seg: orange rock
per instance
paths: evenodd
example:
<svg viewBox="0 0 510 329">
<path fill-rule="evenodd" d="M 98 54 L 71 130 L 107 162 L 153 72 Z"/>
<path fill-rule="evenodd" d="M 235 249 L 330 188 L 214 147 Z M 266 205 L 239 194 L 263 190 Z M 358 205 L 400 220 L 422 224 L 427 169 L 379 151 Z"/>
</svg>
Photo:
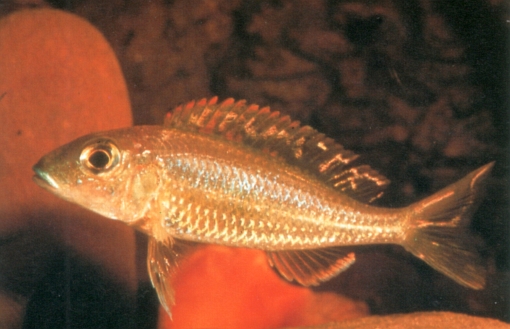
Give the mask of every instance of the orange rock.
<svg viewBox="0 0 510 329">
<path fill-rule="evenodd" d="M 159 329 L 170 328 L 174 329 L 187 328 L 222 328 L 226 329 L 241 328 L 245 329 L 266 328 L 279 328 L 287 326 L 310 325 L 356 318 L 367 315 L 368 307 L 363 302 L 356 302 L 331 293 L 316 293 L 309 289 L 289 283 L 280 277 L 269 267 L 264 252 L 256 250 L 229 248 L 218 246 L 207 246 L 199 250 L 183 262 L 175 279 L 176 304 L 172 309 L 173 321 L 169 319 L 164 310 L 160 309 Z"/>
<path fill-rule="evenodd" d="M 120 280 L 135 288 L 136 276 L 134 265 L 135 246 L 133 231 L 125 226 L 99 217 L 59 199 L 32 183 L 32 165 L 45 153 L 84 134 L 96 131 L 132 125 L 129 97 L 122 73 L 114 53 L 102 35 L 89 23 L 74 15 L 53 9 L 31 9 L 18 11 L 0 19 L 0 119 L 0 220 L 0 237 L 30 227 L 47 229 L 58 238 L 114 275 Z"/>
</svg>

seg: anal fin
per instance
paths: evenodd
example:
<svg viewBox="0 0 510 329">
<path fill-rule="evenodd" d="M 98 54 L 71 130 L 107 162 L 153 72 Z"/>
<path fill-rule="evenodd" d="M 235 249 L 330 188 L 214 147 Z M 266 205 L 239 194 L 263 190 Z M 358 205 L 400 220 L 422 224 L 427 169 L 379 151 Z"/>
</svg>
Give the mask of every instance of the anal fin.
<svg viewBox="0 0 510 329">
<path fill-rule="evenodd" d="M 189 254 L 196 249 L 196 243 L 180 240 L 168 240 L 163 242 L 158 241 L 154 238 L 149 238 L 147 263 L 149 275 L 153 286 L 156 289 L 160 303 L 171 318 L 171 308 L 175 303 L 175 299 L 173 287 L 173 280 L 178 268 L 178 263 L 184 259 Z"/>
<path fill-rule="evenodd" d="M 269 262 L 271 266 L 275 267 L 284 278 L 290 281 L 295 281 L 305 286 L 317 285 L 321 282 L 326 281 L 330 279 L 346 269 L 355 262 L 355 254 L 345 250 L 345 247 L 331 247 L 318 249 L 296 250 L 272 251 L 267 252 Z"/>
</svg>

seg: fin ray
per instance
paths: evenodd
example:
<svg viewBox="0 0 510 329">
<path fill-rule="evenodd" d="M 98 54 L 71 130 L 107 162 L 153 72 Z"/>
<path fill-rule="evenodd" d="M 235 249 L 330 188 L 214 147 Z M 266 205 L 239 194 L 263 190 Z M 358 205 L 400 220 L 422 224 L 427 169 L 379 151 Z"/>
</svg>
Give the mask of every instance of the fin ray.
<svg viewBox="0 0 510 329">
<path fill-rule="evenodd" d="M 171 318 L 171 308 L 175 303 L 175 299 L 173 287 L 173 279 L 178 267 L 178 263 L 188 254 L 194 249 L 195 243 L 181 240 L 169 240 L 161 242 L 151 237 L 149 239 L 147 263 L 148 267 L 148 271 L 153 287 L 156 289 L 160 303 Z"/>
<path fill-rule="evenodd" d="M 413 228 L 406 238 L 404 245 L 406 249 L 435 269 L 449 277 L 460 284 L 473 289 L 483 289 L 485 282 L 486 271 L 477 249 L 477 240 L 468 233 L 471 216 L 477 208 L 481 199 L 480 195 L 484 192 L 487 178 L 494 163 L 490 163 L 469 174 L 459 181 L 445 188 L 433 195 L 411 206 L 412 213 L 411 224 Z"/>
<path fill-rule="evenodd" d="M 275 268 L 283 277 L 289 281 L 295 281 L 305 286 L 316 285 L 333 277 L 345 270 L 355 262 L 355 253 L 346 251 L 344 247 L 332 247 L 306 250 L 297 250 L 271 251 L 267 252 L 269 264 Z"/>
</svg>

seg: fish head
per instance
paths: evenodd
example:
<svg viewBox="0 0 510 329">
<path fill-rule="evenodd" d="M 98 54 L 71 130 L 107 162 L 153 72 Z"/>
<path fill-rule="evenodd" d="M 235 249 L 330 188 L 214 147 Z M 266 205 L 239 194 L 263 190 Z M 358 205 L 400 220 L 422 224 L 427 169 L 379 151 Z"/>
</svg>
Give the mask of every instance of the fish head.
<svg viewBox="0 0 510 329">
<path fill-rule="evenodd" d="M 35 174 L 32 178 L 39 186 L 64 199 L 111 219 L 117 219 L 128 223 L 143 218 L 152 201 L 161 180 L 157 169 L 152 158 L 154 153 L 144 146 L 148 135 L 144 132 L 143 128 L 133 127 L 84 136 L 49 153 L 41 158 L 33 167 Z"/>
</svg>

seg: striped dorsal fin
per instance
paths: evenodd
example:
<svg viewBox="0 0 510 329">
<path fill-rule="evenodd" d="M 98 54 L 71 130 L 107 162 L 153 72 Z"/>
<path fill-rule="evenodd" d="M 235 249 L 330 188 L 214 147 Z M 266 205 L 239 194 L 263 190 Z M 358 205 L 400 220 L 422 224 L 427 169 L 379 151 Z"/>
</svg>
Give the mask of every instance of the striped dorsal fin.
<svg viewBox="0 0 510 329">
<path fill-rule="evenodd" d="M 182 130 L 214 135 L 227 140 L 254 148 L 283 159 L 290 165 L 296 166 L 319 179 L 335 189 L 342 192 L 359 201 L 370 202 L 380 197 L 385 187 L 389 184 L 389 180 L 366 165 L 358 165 L 353 162 L 358 156 L 324 135 L 309 126 L 303 126 L 297 121 L 292 121 L 289 116 L 282 116 L 276 111 L 270 111 L 269 107 L 260 108 L 256 105 L 247 105 L 245 100 L 237 101 L 230 98 L 218 104 L 216 96 L 208 100 L 204 99 L 178 106 L 166 116 L 164 126 Z"/>
</svg>

